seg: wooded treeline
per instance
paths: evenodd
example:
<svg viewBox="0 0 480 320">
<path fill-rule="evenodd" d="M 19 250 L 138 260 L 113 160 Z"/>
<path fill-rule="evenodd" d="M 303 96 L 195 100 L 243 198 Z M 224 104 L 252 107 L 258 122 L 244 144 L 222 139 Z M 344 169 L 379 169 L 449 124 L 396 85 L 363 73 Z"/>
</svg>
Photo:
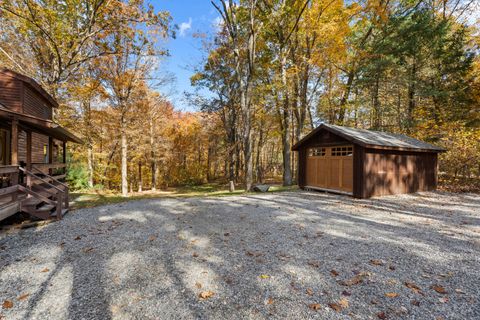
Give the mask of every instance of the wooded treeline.
<svg viewBox="0 0 480 320">
<path fill-rule="evenodd" d="M 441 156 L 440 170 L 451 183 L 480 176 L 480 86 L 479 27 L 471 18 L 477 2 L 470 0 L 371 0 L 353 1 L 331 0 L 213 0 L 212 5 L 221 18 L 214 34 L 206 35 L 203 40 L 208 59 L 198 66 L 191 79 L 200 92 L 187 97 L 199 112 L 180 112 L 163 96 L 155 90 L 169 78 L 157 78 L 159 61 L 167 56 L 163 43 L 176 35 L 169 12 L 158 10 L 142 0 L 90 0 L 68 1 L 0 0 L 0 64 L 37 79 L 61 104 L 56 120 L 79 135 L 86 143 L 72 147 L 69 178 L 76 188 L 99 187 L 121 191 L 154 189 L 183 184 L 198 184 L 210 181 L 233 181 L 245 184 L 248 190 L 253 183 L 279 177 L 286 186 L 295 182 L 295 160 L 290 147 L 321 121 L 337 124 L 404 133 L 446 147 L 449 151 Z M 205 87 L 213 94 L 202 97 Z"/>
<path fill-rule="evenodd" d="M 449 151 L 441 157 L 440 170 L 453 179 L 460 177 L 480 177 L 480 133 L 478 33 L 478 24 L 473 24 L 471 15 L 477 4 L 473 1 L 446 0 L 394 1 L 377 0 L 367 1 L 317 0 L 253 0 L 237 1 L 220 0 L 211 2 L 222 17 L 218 32 L 208 44 L 209 58 L 192 78 L 192 83 L 216 93 L 215 97 L 203 101 L 204 110 L 220 113 L 225 130 L 229 179 L 238 179 L 238 167 L 247 186 L 253 181 L 261 181 L 268 170 L 261 160 L 272 139 L 280 142 L 283 184 L 290 185 L 294 177 L 295 161 L 291 148 L 302 136 L 322 121 L 335 124 L 402 133 L 446 147 Z"/>
</svg>

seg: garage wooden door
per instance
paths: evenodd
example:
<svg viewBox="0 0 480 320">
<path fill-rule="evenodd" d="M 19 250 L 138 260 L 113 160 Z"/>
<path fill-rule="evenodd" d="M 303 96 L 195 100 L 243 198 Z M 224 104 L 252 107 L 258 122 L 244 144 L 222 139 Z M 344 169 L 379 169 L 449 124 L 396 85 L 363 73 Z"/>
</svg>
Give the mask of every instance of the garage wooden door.
<svg viewBox="0 0 480 320">
<path fill-rule="evenodd" d="M 307 186 L 351 192 L 353 191 L 353 146 L 337 146 L 335 147 L 316 147 L 308 149 L 306 168 L 306 184 Z"/>
</svg>

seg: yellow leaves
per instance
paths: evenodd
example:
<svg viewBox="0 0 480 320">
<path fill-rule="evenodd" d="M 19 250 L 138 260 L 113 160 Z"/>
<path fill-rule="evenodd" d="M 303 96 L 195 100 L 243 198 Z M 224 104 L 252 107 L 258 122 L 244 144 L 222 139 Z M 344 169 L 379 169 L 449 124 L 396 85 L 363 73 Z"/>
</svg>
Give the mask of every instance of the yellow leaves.
<svg viewBox="0 0 480 320">
<path fill-rule="evenodd" d="M 45 273 L 51 271 L 47 268 L 43 268 L 45 269 L 41 270 L 42 273 Z"/>
<path fill-rule="evenodd" d="M 205 300 L 206 300 L 214 296 L 215 294 L 214 292 L 210 291 L 202 291 L 201 293 L 200 291 L 199 298 Z"/>
<path fill-rule="evenodd" d="M 261 277 L 259 278 L 264 279 L 268 279 L 271 277 L 269 275 L 263 274 L 259 276 Z"/>
</svg>

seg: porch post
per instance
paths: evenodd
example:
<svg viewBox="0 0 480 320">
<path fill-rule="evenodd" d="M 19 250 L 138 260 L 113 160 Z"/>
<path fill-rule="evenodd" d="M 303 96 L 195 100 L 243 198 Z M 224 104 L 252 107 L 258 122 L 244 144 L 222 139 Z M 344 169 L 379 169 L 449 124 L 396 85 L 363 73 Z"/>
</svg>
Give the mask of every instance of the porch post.
<svg viewBox="0 0 480 320">
<path fill-rule="evenodd" d="M 32 167 L 32 133 L 31 131 L 27 131 L 26 134 L 26 160 L 27 170 L 31 171 Z"/>
<path fill-rule="evenodd" d="M 53 163 L 53 138 L 49 136 L 48 145 L 48 163 L 51 164 Z M 48 174 L 51 175 L 52 175 L 53 172 L 52 168 L 49 168 L 48 170 Z"/>
<path fill-rule="evenodd" d="M 18 165 L 18 119 L 14 118 L 12 121 L 11 140 L 11 164 L 14 165 Z"/>
<path fill-rule="evenodd" d="M 26 135 L 26 167 L 28 171 L 32 171 L 32 132 L 27 130 Z M 27 187 L 31 189 L 32 185 L 31 180 L 31 176 L 27 174 L 26 179 Z"/>
<path fill-rule="evenodd" d="M 62 153 L 63 159 L 63 163 L 66 164 L 67 152 L 66 145 L 67 145 L 66 141 L 63 141 L 63 146 L 62 150 L 63 154 Z M 62 169 L 64 170 L 63 174 L 66 174 L 66 166 Z"/>
</svg>

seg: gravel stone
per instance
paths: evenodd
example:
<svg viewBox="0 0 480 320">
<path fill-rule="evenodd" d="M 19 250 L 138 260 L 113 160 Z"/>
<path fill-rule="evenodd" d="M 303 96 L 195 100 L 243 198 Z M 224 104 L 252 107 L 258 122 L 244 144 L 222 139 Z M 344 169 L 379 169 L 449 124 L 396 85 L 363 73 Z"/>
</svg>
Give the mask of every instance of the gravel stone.
<svg viewBox="0 0 480 320">
<path fill-rule="evenodd" d="M 480 319 L 480 195 L 431 192 L 360 200 L 344 196 L 313 192 L 288 192 L 225 197 L 173 198 L 139 200 L 70 212 L 62 221 L 7 234 L 0 234 L 0 305 L 0 319 L 324 319 Z"/>
</svg>

